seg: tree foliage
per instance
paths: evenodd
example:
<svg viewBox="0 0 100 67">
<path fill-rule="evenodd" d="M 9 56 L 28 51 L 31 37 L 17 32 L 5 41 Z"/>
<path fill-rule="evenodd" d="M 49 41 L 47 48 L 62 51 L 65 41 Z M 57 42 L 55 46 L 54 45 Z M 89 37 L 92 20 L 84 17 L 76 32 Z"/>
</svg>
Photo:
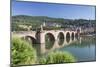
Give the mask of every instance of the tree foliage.
<svg viewBox="0 0 100 67">
<path fill-rule="evenodd" d="M 71 26 L 76 27 L 80 26 L 83 27 L 84 25 L 85 28 L 91 26 L 91 27 L 95 27 L 95 24 L 96 20 L 92 20 L 82 19 L 71 19 L 57 18 L 53 18 L 45 16 L 32 16 L 22 15 L 18 15 L 16 16 L 12 16 L 12 31 L 16 31 L 17 29 L 17 31 L 21 30 L 25 30 L 23 29 L 18 27 L 18 25 L 25 25 L 30 26 L 28 25 L 32 26 L 32 30 L 36 30 L 36 28 L 40 28 L 40 25 L 44 23 L 44 22 L 48 23 L 53 24 L 53 23 L 60 24 L 62 28 L 65 27 L 73 27 Z"/>
<path fill-rule="evenodd" d="M 34 48 L 33 50 L 33 47 L 27 42 L 17 37 L 13 37 L 12 39 L 11 52 L 12 50 L 11 55 L 12 59 L 11 60 L 12 65 L 22 65 L 25 64 L 23 65 L 28 64 L 34 64 L 36 60 L 36 52 Z"/>
<path fill-rule="evenodd" d="M 61 63 L 69 63 L 76 62 L 76 58 L 70 53 L 68 52 L 57 51 L 49 53 L 46 57 L 40 58 L 40 62 L 38 63 L 43 64 L 48 64 Z"/>
</svg>

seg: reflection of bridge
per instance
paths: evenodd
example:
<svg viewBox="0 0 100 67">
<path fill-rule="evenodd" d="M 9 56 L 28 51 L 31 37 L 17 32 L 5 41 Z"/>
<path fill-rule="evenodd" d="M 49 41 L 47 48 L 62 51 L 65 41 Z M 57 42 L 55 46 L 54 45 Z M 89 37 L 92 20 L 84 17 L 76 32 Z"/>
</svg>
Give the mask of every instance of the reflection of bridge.
<svg viewBox="0 0 100 67">
<path fill-rule="evenodd" d="M 78 43 L 81 43 L 81 38 L 78 39 L 74 38 L 74 40 L 71 38 L 70 38 L 68 43 L 65 38 L 60 45 L 59 40 L 55 41 L 53 42 L 55 43 L 49 44 L 52 45 L 51 48 L 49 45 L 49 49 L 48 47 L 46 47 L 48 44 L 44 43 L 40 45 L 38 45 L 38 48 L 36 48 L 39 53 L 40 51 L 40 55 L 41 54 L 47 53 L 56 49 L 63 48 L 65 46 L 67 46 L 78 41 Z M 36 46 L 35 44 L 33 47 Z"/>
<path fill-rule="evenodd" d="M 79 36 L 80 32 L 79 33 L 76 29 L 76 31 L 72 31 L 60 30 L 43 30 L 38 32 L 36 31 L 23 31 L 17 32 L 13 32 L 13 34 L 19 36 L 19 37 L 30 38 L 34 44 L 34 42 L 41 43 L 45 43 L 47 37 L 49 37 L 49 40 L 55 40 L 64 39 L 72 37 L 74 38 Z"/>
</svg>

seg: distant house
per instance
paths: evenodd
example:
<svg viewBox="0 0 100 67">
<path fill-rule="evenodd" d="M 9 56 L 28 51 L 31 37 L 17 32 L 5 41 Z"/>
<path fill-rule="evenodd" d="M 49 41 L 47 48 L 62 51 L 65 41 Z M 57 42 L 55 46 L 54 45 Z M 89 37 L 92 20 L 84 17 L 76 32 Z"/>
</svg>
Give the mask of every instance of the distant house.
<svg viewBox="0 0 100 67">
<path fill-rule="evenodd" d="M 32 29 L 32 26 L 22 25 L 18 25 L 18 27 L 23 29 L 30 30 Z"/>
<path fill-rule="evenodd" d="M 48 26 L 46 27 L 61 27 L 61 24 L 59 23 L 48 22 L 44 22 L 43 25 L 44 27 Z"/>
</svg>

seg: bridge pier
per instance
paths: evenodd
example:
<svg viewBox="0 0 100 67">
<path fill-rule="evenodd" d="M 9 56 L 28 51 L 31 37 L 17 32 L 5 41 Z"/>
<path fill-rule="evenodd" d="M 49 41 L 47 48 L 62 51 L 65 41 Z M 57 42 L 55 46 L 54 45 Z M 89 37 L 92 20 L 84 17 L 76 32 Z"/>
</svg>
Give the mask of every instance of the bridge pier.
<svg viewBox="0 0 100 67">
<path fill-rule="evenodd" d="M 44 33 L 40 32 L 40 41 L 41 45 L 43 43 L 45 43 L 45 37 Z"/>
<path fill-rule="evenodd" d="M 58 39 L 58 36 L 57 35 L 53 36 L 55 37 L 55 41 L 59 40 Z"/>
</svg>

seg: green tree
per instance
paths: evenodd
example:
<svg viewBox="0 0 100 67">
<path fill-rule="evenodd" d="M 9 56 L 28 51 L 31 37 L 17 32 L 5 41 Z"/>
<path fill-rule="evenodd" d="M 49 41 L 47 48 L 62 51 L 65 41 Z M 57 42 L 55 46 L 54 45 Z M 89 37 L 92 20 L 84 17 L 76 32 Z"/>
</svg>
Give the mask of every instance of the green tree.
<svg viewBox="0 0 100 67">
<path fill-rule="evenodd" d="M 17 65 L 30 64 L 34 64 L 36 61 L 36 53 L 35 49 L 32 49 L 34 48 L 30 45 L 32 44 L 30 44 L 24 40 L 21 39 L 17 37 L 13 37 L 12 39 L 11 52 L 11 57 L 12 57 L 11 61 L 12 65 Z"/>
<path fill-rule="evenodd" d="M 70 53 L 68 52 L 56 51 L 54 52 L 49 53 L 46 57 L 44 57 L 40 58 L 39 64 L 40 63 L 41 64 L 45 64 L 58 63 L 67 63 L 76 62 L 76 58 Z"/>
</svg>

